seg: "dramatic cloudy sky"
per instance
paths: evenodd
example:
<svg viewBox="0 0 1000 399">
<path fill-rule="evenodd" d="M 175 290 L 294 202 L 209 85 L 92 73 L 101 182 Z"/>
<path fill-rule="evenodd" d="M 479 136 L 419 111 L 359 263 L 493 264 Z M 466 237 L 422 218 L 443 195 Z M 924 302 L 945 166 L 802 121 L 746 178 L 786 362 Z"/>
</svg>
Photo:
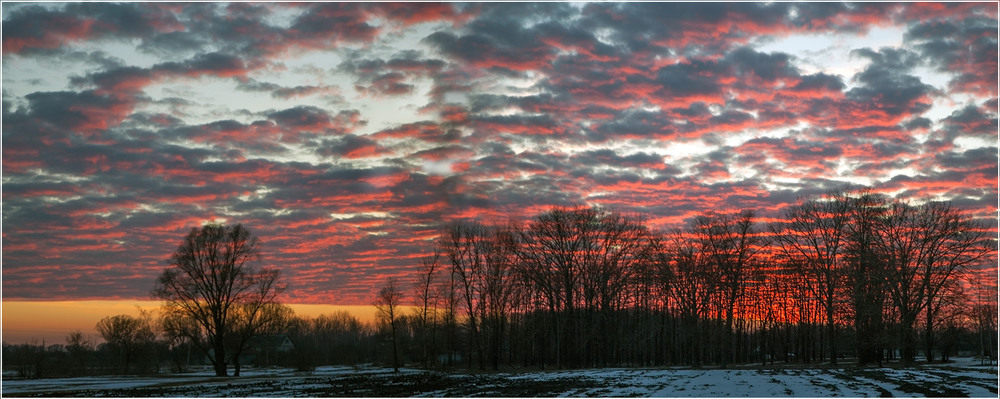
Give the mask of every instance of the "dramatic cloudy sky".
<svg viewBox="0 0 1000 399">
<path fill-rule="evenodd" d="M 944 199 L 995 224 L 997 197 L 997 3 L 985 3 L 569 4 L 430 4 L 3 3 L 2 293 L 5 299 L 147 299 L 155 277 L 189 228 L 214 220 L 245 224 L 263 240 L 263 260 L 284 270 L 290 286 L 287 302 L 367 304 L 381 276 L 406 276 L 431 247 L 440 222 L 466 217 L 489 221 L 529 216 L 555 205 L 598 204 L 644 215 L 654 228 L 676 227 L 705 210 L 752 208 L 773 217 L 785 203 L 848 185 L 867 185 L 907 199 Z"/>
</svg>

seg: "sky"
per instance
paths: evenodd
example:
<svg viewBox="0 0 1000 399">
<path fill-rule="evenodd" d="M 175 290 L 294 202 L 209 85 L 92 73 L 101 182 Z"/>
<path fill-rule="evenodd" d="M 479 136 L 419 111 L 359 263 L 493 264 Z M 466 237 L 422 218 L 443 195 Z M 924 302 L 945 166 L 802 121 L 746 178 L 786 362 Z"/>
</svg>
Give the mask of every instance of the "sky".
<svg viewBox="0 0 1000 399">
<path fill-rule="evenodd" d="M 408 3 L 7 3 L 2 3 L 2 298 L 9 301 L 149 300 L 155 279 L 168 265 L 167 260 L 190 229 L 212 221 L 244 225 L 262 241 L 262 264 L 279 268 L 289 287 L 281 299 L 287 303 L 367 305 L 387 276 L 408 280 L 432 248 L 442 223 L 455 220 L 497 221 L 534 216 L 553 206 L 598 205 L 643 216 L 654 229 L 676 228 L 706 211 L 756 209 L 764 218 L 775 217 L 791 202 L 845 187 L 867 186 L 908 201 L 942 200 L 997 225 L 998 3 Z"/>
<path fill-rule="evenodd" d="M 158 310 L 162 302 L 155 300 L 78 300 L 56 301 L 13 301 L 5 300 L 3 304 L 2 325 L 2 339 L 4 343 L 13 344 L 27 343 L 32 344 L 65 344 L 68 333 L 78 330 L 82 332 L 86 340 L 95 343 L 103 341 L 95 327 L 101 319 L 110 316 L 124 314 L 136 317 L 143 317 L 144 312 L 153 317 L 159 316 Z M 297 317 L 314 318 L 320 315 L 330 315 L 340 312 L 346 312 L 362 323 L 375 324 L 376 310 L 373 306 L 361 305 L 287 304 Z M 406 305 L 405 312 L 411 312 L 416 310 Z"/>
</svg>

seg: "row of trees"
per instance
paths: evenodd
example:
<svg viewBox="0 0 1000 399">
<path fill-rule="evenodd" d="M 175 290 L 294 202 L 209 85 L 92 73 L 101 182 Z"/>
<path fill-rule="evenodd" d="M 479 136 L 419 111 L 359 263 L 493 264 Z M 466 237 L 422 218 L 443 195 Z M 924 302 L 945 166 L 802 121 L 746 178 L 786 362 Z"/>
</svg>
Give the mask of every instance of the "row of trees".
<svg viewBox="0 0 1000 399">
<path fill-rule="evenodd" d="M 639 217 L 595 208 L 555 208 L 522 225 L 516 222 L 486 224 L 467 222 L 450 224 L 417 275 L 412 303 L 418 308 L 416 331 L 425 361 L 460 358 L 469 366 L 498 368 L 499 363 L 562 367 L 663 364 L 700 365 L 782 360 L 836 362 L 843 356 L 855 357 L 858 363 L 867 364 L 898 356 L 906 364 L 915 362 L 920 339 L 928 362 L 936 349 L 944 355 L 954 348 L 952 331 L 961 326 L 995 331 L 995 304 L 968 303 L 969 285 L 963 274 L 993 260 L 997 245 L 990 229 L 946 203 L 934 202 L 913 205 L 868 191 L 832 194 L 799 202 L 786 210 L 783 218 L 761 224 L 751 210 L 697 216 L 686 228 L 667 232 L 652 231 Z M 984 340 L 981 349 L 996 356 L 992 340 Z"/>
<path fill-rule="evenodd" d="M 166 371 L 181 372 L 190 370 L 192 366 L 213 365 L 211 356 L 189 339 L 179 339 L 171 330 L 172 314 L 140 310 L 138 316 L 123 314 L 104 317 L 96 325 L 98 337 L 88 336 L 78 330 L 70 332 L 65 338 L 65 343 L 29 343 L 3 346 L 4 369 L 21 378 L 41 378 L 117 374 L 153 374 Z M 388 340 L 383 332 L 370 323 L 363 323 L 345 311 L 313 318 L 297 316 L 288 307 L 280 306 L 283 310 L 275 323 L 257 331 L 253 343 L 243 350 L 245 359 L 253 366 L 278 366 L 295 367 L 303 371 L 310 370 L 318 365 L 353 365 L 365 363 L 387 363 L 391 360 Z M 267 346 L 262 337 L 288 337 L 295 344 L 289 351 Z M 401 316 L 396 321 L 401 330 L 411 330 L 408 316 Z M 409 348 L 409 341 L 401 339 L 400 343 Z M 251 351 L 254 356 L 245 356 Z"/>
<path fill-rule="evenodd" d="M 354 364 L 376 360 L 398 366 L 415 361 L 431 366 L 497 368 L 504 364 L 556 368 L 631 365 L 723 365 L 750 362 L 832 362 L 848 355 L 863 365 L 898 356 L 906 364 L 914 363 L 920 346 L 929 362 L 937 351 L 945 358 L 957 349 L 976 347 L 983 355 L 996 359 L 997 303 L 969 298 L 981 280 L 965 276 L 994 260 L 996 241 L 992 230 L 946 203 L 929 202 L 913 205 L 868 191 L 835 193 L 789 206 L 782 217 L 762 224 L 752 210 L 698 215 L 684 228 L 664 232 L 650 229 L 640 217 L 593 207 L 554 208 L 525 222 L 449 224 L 417 272 L 410 291 L 391 278 L 375 297 L 379 323 L 368 327 L 346 313 L 303 319 L 275 300 L 284 289 L 276 269 L 253 267 L 259 256 L 259 240 L 242 226 L 209 225 L 192 229 L 170 258 L 170 266 L 158 278 L 153 293 L 165 302 L 156 317 L 149 314 L 107 316 L 95 326 L 106 343 L 95 347 L 75 331 L 55 351 L 42 345 L 4 346 L 5 357 L 41 376 L 39 365 L 69 356 L 76 372 L 105 372 L 109 363 L 122 372 L 149 372 L 171 363 L 177 370 L 206 358 L 219 376 L 240 374 L 241 360 L 259 336 L 287 335 L 295 345 L 293 353 L 264 355 L 264 364 L 286 364 L 308 369 L 318 364 Z M 413 312 L 401 311 L 408 291 Z M 99 357 L 99 367 L 86 365 Z"/>
<path fill-rule="evenodd" d="M 65 342 L 47 345 L 43 342 L 17 345 L 3 344 L 4 370 L 15 371 L 20 378 L 39 378 L 124 373 L 154 373 L 166 366 L 169 359 L 184 349 L 180 346 L 172 346 L 162 333 L 159 321 L 151 312 L 139 309 L 139 316 L 125 314 L 103 317 L 95 327 L 103 341 L 99 343 L 79 330 L 72 331 L 65 338 Z M 175 358 L 175 365 L 182 360 Z"/>
<path fill-rule="evenodd" d="M 424 321 L 418 307 L 400 307 L 396 308 L 394 333 L 387 319 L 376 325 L 362 322 L 345 311 L 311 318 L 287 313 L 288 318 L 281 324 L 280 330 L 259 332 L 265 335 L 280 333 L 287 335 L 295 345 L 291 351 L 259 352 L 248 364 L 260 367 L 274 366 L 293 367 L 305 372 L 321 365 L 396 364 L 423 367 L 468 367 L 462 351 L 469 345 L 465 331 L 458 325 L 451 340 L 446 340 L 444 324 Z M 187 342 L 174 342 L 162 329 L 162 317 L 150 318 L 116 314 L 105 319 L 128 317 L 141 321 L 136 330 L 151 330 L 153 334 L 125 334 L 137 339 L 125 346 L 108 340 L 99 344 L 76 330 L 67 335 L 65 344 L 38 343 L 3 346 L 4 369 L 22 378 L 41 378 L 117 374 L 151 374 L 165 371 L 180 372 L 209 362 L 198 348 Z M 981 350 L 984 342 L 987 355 L 996 339 L 995 308 L 981 307 L 983 319 L 954 318 L 955 324 L 948 324 L 937 332 L 943 347 L 966 351 Z M 636 347 L 658 350 L 665 345 L 681 345 L 691 337 L 681 336 L 658 343 L 651 333 L 647 339 L 635 343 Z M 524 336 L 524 327 L 519 327 L 516 318 L 510 323 L 513 336 Z M 796 332 L 793 328 L 772 331 L 774 337 L 795 336 Z M 502 365 L 517 357 L 516 352 L 508 346 Z M 661 358 L 643 364 L 671 364 Z M 777 361 L 796 361 L 811 360 L 778 357 Z M 758 335 L 741 338 L 750 341 L 761 339 Z M 632 335 L 638 337 L 647 336 L 648 331 Z M 653 320 L 647 316 L 646 324 Z M 135 323 L 122 323 L 127 327 Z"/>
</svg>

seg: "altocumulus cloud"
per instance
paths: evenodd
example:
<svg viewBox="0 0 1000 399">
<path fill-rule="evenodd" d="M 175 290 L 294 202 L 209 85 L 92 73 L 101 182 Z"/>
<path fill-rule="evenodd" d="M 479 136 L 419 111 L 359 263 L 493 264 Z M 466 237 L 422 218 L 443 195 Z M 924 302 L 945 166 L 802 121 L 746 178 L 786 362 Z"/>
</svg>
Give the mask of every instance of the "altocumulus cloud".
<svg viewBox="0 0 1000 399">
<path fill-rule="evenodd" d="M 145 298 L 153 280 L 187 229 L 214 220 L 244 224 L 263 239 L 264 261 L 284 270 L 291 286 L 286 302 L 368 304 L 376 278 L 406 277 L 432 245 L 441 223 L 458 219 L 496 220 L 529 217 L 554 205 L 594 204 L 642 214 L 654 228 L 674 228 L 706 210 L 752 208 L 769 217 L 797 198 L 847 186 L 866 185 L 906 199 L 946 199 L 981 218 L 995 217 L 997 198 L 997 13 L 995 5 L 971 3 L 932 4 L 752 3 L 328 4 L 6 3 L 3 8 L 3 297 L 27 299 Z"/>
</svg>

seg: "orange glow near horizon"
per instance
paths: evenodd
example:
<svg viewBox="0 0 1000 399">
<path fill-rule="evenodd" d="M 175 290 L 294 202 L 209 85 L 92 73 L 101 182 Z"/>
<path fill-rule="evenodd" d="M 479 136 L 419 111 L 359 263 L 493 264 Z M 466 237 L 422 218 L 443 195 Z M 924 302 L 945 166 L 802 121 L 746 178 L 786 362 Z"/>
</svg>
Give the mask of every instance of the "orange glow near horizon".
<svg viewBox="0 0 1000 399">
<path fill-rule="evenodd" d="M 18 301 L 4 300 L 0 305 L 2 309 L 2 317 L 0 321 L 2 325 L 2 341 L 9 344 L 32 343 L 51 345 L 56 344 L 65 344 L 65 338 L 71 331 L 80 330 L 92 343 L 103 341 L 94 327 L 102 317 L 124 314 L 138 316 L 141 310 L 154 311 L 161 305 L 161 301 L 141 300 L 95 300 L 73 301 Z M 286 304 L 300 317 L 312 318 L 324 314 L 346 311 L 363 323 L 374 323 L 376 310 L 373 306 L 359 305 L 291 304 Z"/>
</svg>

